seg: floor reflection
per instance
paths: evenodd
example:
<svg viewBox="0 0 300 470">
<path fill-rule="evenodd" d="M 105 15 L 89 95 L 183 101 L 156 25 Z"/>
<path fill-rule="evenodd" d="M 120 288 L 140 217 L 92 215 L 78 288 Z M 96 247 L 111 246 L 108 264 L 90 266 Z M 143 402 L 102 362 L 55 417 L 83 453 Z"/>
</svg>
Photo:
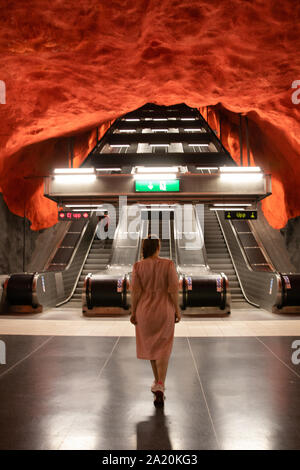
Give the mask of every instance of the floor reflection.
<svg viewBox="0 0 300 470">
<path fill-rule="evenodd" d="M 164 408 L 154 408 L 154 414 L 146 421 L 141 422 L 137 424 L 137 450 L 172 450 L 172 445 L 169 436 L 169 432 L 167 423 L 168 419 L 164 413 Z"/>
</svg>

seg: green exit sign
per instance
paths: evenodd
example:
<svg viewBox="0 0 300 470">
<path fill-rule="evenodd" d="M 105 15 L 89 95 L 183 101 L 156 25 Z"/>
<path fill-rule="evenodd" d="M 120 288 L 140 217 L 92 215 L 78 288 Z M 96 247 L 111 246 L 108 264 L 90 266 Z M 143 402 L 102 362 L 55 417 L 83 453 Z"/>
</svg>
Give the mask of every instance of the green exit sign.
<svg viewBox="0 0 300 470">
<path fill-rule="evenodd" d="M 257 218 L 257 211 L 225 211 L 225 219 L 230 220 L 256 220 Z"/>
<path fill-rule="evenodd" d="M 138 192 L 178 192 L 179 190 L 179 179 L 174 179 L 176 180 L 157 180 L 153 181 L 147 180 L 136 180 L 135 183 L 135 190 Z"/>
</svg>

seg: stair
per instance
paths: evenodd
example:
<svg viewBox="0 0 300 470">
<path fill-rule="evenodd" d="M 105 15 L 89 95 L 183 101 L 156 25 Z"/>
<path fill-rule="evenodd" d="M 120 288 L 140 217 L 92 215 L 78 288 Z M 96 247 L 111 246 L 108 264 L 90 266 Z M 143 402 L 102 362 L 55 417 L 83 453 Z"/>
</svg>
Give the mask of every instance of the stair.
<svg viewBox="0 0 300 470">
<path fill-rule="evenodd" d="M 214 211 L 210 211 L 208 207 L 205 204 L 204 211 L 204 239 L 208 262 L 211 269 L 215 272 L 224 272 L 228 278 L 231 295 L 231 299 L 233 307 L 238 304 L 247 304 L 244 297 L 233 265 L 220 227 L 216 215 Z"/>
</svg>

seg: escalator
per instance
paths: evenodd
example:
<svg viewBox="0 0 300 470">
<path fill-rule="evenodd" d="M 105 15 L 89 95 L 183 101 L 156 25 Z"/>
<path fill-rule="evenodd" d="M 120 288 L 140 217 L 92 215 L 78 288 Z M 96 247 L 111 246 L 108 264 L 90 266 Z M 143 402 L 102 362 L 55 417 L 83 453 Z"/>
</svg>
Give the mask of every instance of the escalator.
<svg viewBox="0 0 300 470">
<path fill-rule="evenodd" d="M 109 237 L 105 240 L 99 240 L 96 235 L 98 220 L 95 212 L 86 220 L 75 221 L 70 224 L 64 237 L 59 243 L 53 255 L 47 264 L 45 271 L 33 273 L 18 273 L 10 275 L 6 280 L 4 284 L 2 300 L 2 311 L 13 313 L 40 313 L 46 308 L 57 307 L 68 308 L 81 308 L 82 302 L 82 290 L 85 278 L 87 273 L 99 271 L 106 268 L 111 255 L 113 231 L 119 218 L 116 210 L 116 221 L 112 216 Z"/>
<path fill-rule="evenodd" d="M 240 286 L 226 243 L 216 216 L 215 212 L 209 210 L 208 206 L 204 205 L 204 238 L 208 264 L 213 271 L 218 272 L 224 272 L 228 278 L 231 295 L 232 306 L 241 308 L 249 306 L 245 299 Z"/>
<path fill-rule="evenodd" d="M 272 242 L 273 247 L 270 251 L 273 255 L 274 259 L 283 253 L 282 248 L 274 239 L 271 243 L 271 233 L 263 222 L 264 217 L 261 212 L 260 217 L 261 221 L 255 224 L 256 221 L 238 220 L 225 220 L 223 211 L 219 211 L 215 214 L 231 255 L 242 288 L 248 301 L 257 307 L 263 308 L 274 313 L 300 313 L 300 274 L 292 271 L 285 271 L 290 267 L 290 263 L 281 261 L 281 267 L 284 271 L 278 271 L 276 264 L 272 261 L 268 252 L 268 247 Z"/>
<path fill-rule="evenodd" d="M 156 208 L 152 210 L 140 204 L 138 218 L 136 213 L 130 215 L 130 206 L 124 207 L 116 235 L 113 244 L 113 253 L 111 263 L 102 273 L 88 274 L 84 282 L 83 309 L 84 315 L 91 316 L 127 313 L 131 303 L 130 288 L 130 282 L 132 266 L 140 258 L 141 240 L 150 233 L 157 235 L 161 241 L 160 257 L 173 260 L 176 266 L 178 277 L 181 308 L 189 315 L 206 316 L 214 315 L 222 316 L 230 314 L 230 294 L 228 290 L 228 280 L 224 273 L 213 272 L 205 262 L 206 257 L 202 231 L 195 207 L 191 205 L 188 215 L 188 228 L 184 229 L 181 223 L 182 219 L 183 206 L 177 205 L 170 206 L 170 210 Z M 130 232 L 129 228 L 133 221 L 139 219 L 139 232 Z"/>
<path fill-rule="evenodd" d="M 71 298 L 68 302 L 63 305 L 64 308 L 71 309 L 82 309 L 82 292 L 83 290 L 85 277 L 90 273 L 94 274 L 100 271 L 105 270 L 108 264 L 111 257 L 112 251 L 112 239 L 101 240 L 95 237 L 88 255 L 82 270 L 77 284 L 74 292 Z"/>
</svg>

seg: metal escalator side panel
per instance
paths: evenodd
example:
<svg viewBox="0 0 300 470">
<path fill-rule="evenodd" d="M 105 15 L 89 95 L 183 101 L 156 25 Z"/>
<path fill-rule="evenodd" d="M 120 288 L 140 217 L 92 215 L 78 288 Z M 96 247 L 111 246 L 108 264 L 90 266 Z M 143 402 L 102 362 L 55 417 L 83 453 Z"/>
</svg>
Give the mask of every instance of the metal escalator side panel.
<svg viewBox="0 0 300 470">
<path fill-rule="evenodd" d="M 203 252 L 204 244 L 204 239 L 202 229 L 198 222 L 196 214 L 196 209 L 192 204 L 184 205 L 183 211 L 181 205 L 176 205 L 174 216 L 174 229 L 175 247 L 177 256 L 178 266 L 183 267 L 185 266 L 190 267 L 194 266 L 204 269 L 206 268 L 205 256 Z"/>
<path fill-rule="evenodd" d="M 141 218 L 141 208 L 137 205 L 133 205 L 129 206 L 122 206 L 118 226 L 114 238 L 112 250 L 113 252 L 110 267 L 125 266 L 129 266 L 133 265 L 137 257 L 137 252 L 140 246 Z"/>
<path fill-rule="evenodd" d="M 257 307 L 262 307 L 268 310 L 272 310 L 282 304 L 281 293 L 281 282 L 279 274 L 275 272 L 254 271 L 251 266 L 246 256 L 233 226 L 226 220 L 221 219 L 222 212 L 216 215 L 226 243 L 233 264 L 240 283 L 241 288 L 245 297 L 248 302 Z"/>
</svg>

